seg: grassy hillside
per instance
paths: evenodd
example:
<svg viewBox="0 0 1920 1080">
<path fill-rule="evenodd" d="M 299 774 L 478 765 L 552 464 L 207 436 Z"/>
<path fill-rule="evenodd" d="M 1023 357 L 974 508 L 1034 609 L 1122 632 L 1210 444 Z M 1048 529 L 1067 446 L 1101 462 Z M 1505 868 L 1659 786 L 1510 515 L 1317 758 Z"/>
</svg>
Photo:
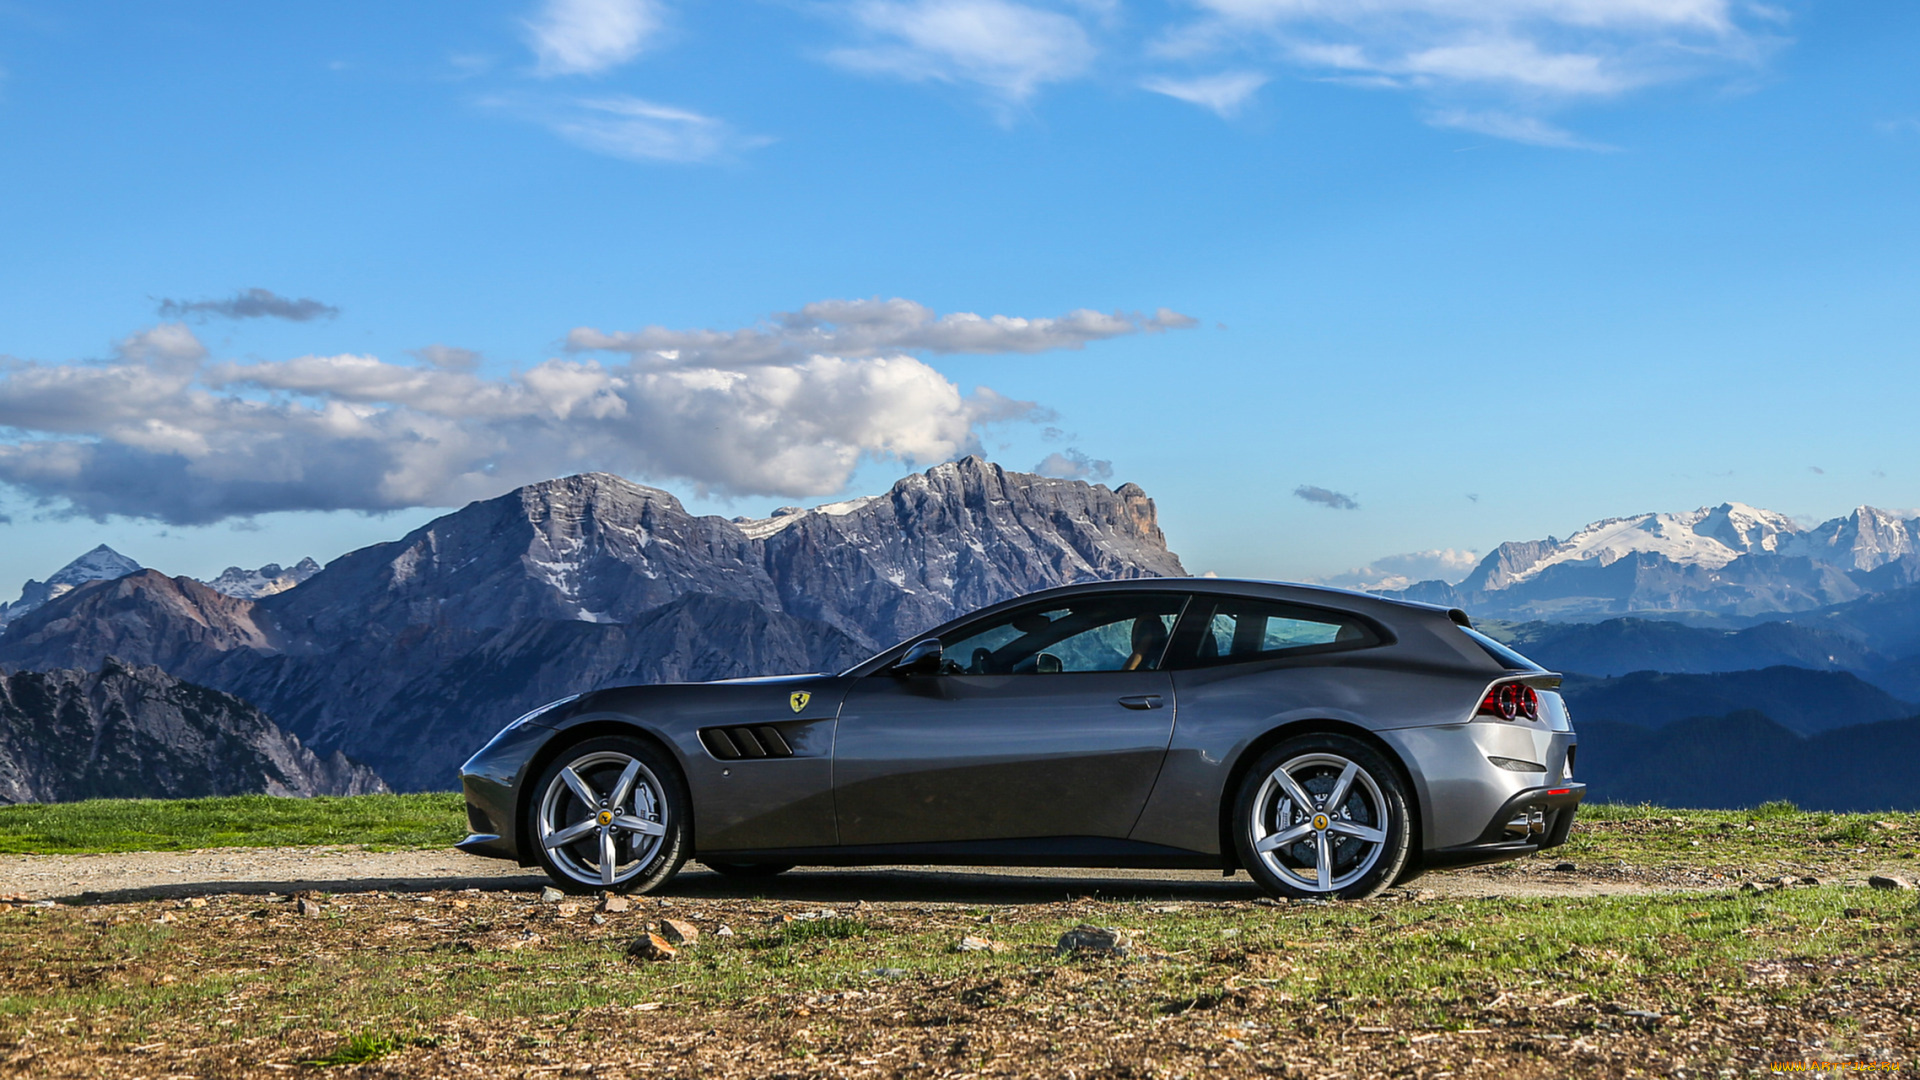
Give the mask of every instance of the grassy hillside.
<svg viewBox="0 0 1920 1080">
<path fill-rule="evenodd" d="M 456 793 L 287 798 L 260 795 L 181 800 L 96 800 L 55 804 L 29 804 L 0 807 L 0 854 L 73 854 L 107 852 L 192 850 L 201 848 L 333 845 L 365 845 L 382 848 L 446 848 L 466 835 L 464 804 Z"/>
</svg>

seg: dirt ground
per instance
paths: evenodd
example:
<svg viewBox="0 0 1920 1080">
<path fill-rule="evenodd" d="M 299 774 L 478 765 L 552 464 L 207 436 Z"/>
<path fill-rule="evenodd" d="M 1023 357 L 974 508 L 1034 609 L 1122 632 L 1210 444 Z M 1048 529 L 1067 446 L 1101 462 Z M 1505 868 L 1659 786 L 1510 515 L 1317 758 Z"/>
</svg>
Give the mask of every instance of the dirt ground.
<svg viewBox="0 0 1920 1080">
<path fill-rule="evenodd" d="M 1186 1077 L 1719 1076 L 1764 1074 L 1773 1063 L 1842 1060 L 1914 1068 L 1920 1028 L 1911 981 L 1919 915 L 1909 894 L 1865 888 L 1854 874 L 1757 893 L 1734 871 L 1565 865 L 1547 858 L 1430 875 L 1370 903 L 1287 905 L 1266 900 L 1243 874 L 947 868 L 801 869 L 774 879 L 740 882 L 691 866 L 660 896 L 610 904 L 590 898 L 543 901 L 543 876 L 454 852 L 335 849 L 227 850 L 176 853 L 0 857 L 0 1014 L 0 1075 L 129 1078 L 315 1075 L 554 1077 L 1068 1077 L 1109 1080 Z M 1058 956 L 1054 939 L 1075 923 L 1126 928 L 1135 946 L 1125 958 Z M 676 918 L 703 936 L 675 962 L 635 961 L 629 946 Z M 371 1039 L 365 1061 L 351 1063 L 354 1037 Z"/>
<path fill-rule="evenodd" d="M 455 851 L 368 851 L 351 848 L 281 848 L 59 856 L 0 856 L 0 895 L 30 900 L 113 902 L 203 895 L 437 891 L 470 888 L 513 891 L 538 890 L 548 882 L 540 872 Z M 977 903 L 1014 903 L 1099 895 L 1201 900 L 1251 900 L 1261 894 L 1244 873 L 1225 879 L 1217 871 L 1152 871 L 950 867 L 800 868 L 771 881 L 738 883 L 689 864 L 666 892 L 681 896 L 777 895 L 795 900 L 844 901 L 924 898 Z M 1598 865 L 1561 872 L 1554 861 L 1537 861 L 1428 874 L 1410 888 L 1436 897 L 1629 895 L 1738 885 L 1741 877 L 1725 871 L 1682 872 Z"/>
</svg>

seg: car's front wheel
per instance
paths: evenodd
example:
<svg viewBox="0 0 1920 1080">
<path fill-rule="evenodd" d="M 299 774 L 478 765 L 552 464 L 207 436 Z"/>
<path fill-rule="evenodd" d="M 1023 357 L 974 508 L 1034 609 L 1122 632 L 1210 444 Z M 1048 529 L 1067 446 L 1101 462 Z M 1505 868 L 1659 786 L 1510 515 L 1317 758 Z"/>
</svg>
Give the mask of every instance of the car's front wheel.
<svg viewBox="0 0 1920 1080">
<path fill-rule="evenodd" d="M 539 863 L 562 889 L 573 892 L 610 891 L 650 893 L 676 874 L 686 857 L 689 798 L 675 764 L 650 744 L 633 738 L 602 737 L 586 740 L 563 751 L 541 774 L 528 805 L 529 831 Z"/>
<path fill-rule="evenodd" d="M 1243 777 L 1232 815 L 1232 832 L 1242 867 L 1271 895 L 1295 898 L 1361 899 L 1375 895 L 1393 884 L 1407 861 L 1410 845 L 1410 818 L 1405 787 L 1391 763 L 1366 743 L 1348 736 L 1320 732 L 1287 740 L 1263 753 Z"/>
</svg>

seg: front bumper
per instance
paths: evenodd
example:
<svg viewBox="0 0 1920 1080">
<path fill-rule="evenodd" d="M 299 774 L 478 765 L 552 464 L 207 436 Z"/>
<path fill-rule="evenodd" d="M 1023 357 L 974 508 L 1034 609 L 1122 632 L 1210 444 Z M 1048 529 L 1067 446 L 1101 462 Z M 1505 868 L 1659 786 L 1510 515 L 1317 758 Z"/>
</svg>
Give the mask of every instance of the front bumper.
<svg viewBox="0 0 1920 1080">
<path fill-rule="evenodd" d="M 518 844 L 518 789 L 526 768 L 553 732 L 548 728 L 529 723 L 503 730 L 462 766 L 461 777 L 471 835 L 454 846 L 460 850 L 478 856 L 506 859 L 529 865 Z"/>
</svg>

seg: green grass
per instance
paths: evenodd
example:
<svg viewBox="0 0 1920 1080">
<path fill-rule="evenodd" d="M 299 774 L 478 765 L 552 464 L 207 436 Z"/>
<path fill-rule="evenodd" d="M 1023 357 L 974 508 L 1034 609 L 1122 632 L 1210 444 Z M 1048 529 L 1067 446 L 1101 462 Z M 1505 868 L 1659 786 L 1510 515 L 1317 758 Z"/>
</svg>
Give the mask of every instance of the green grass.
<svg viewBox="0 0 1920 1080">
<path fill-rule="evenodd" d="M 308 1060 L 304 1064 L 321 1067 L 327 1067 L 363 1064 L 385 1056 L 407 1045 L 407 1040 L 362 1031 L 352 1033 L 341 1047 L 325 1057 Z"/>
<path fill-rule="evenodd" d="M 1583 804 L 1568 844 L 1541 854 L 1540 859 L 1581 863 L 1616 862 L 1638 867 L 1687 867 L 1696 869 L 1801 868 L 1821 871 L 1903 864 L 1920 858 L 1920 813 L 1892 812 L 1861 814 L 1802 811 L 1783 801 L 1740 810 L 1681 810 L 1644 804 Z"/>
<path fill-rule="evenodd" d="M 391 849 L 448 847 L 466 835 L 463 800 L 455 793 L 293 798 L 259 795 L 180 800 L 96 800 L 59 804 L 28 804 L 0 807 L 0 854 L 68 854 L 186 850 L 206 848 L 332 845 L 359 845 Z"/>
</svg>

